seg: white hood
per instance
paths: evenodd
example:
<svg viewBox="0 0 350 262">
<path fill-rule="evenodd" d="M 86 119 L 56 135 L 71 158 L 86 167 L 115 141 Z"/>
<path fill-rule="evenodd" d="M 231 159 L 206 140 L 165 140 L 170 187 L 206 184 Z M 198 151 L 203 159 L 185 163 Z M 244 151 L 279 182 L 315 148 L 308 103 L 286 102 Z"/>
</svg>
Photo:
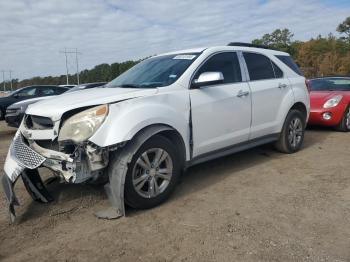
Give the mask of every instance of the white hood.
<svg viewBox="0 0 350 262">
<path fill-rule="evenodd" d="M 94 88 L 92 89 L 83 90 L 70 93 L 65 93 L 61 95 L 48 100 L 41 101 L 36 103 L 29 106 L 26 112 L 28 114 L 46 117 L 48 117 L 55 121 L 59 120 L 64 113 L 73 109 L 89 106 L 112 103 L 127 99 L 151 95 L 157 94 L 158 89 L 124 88 Z"/>
</svg>

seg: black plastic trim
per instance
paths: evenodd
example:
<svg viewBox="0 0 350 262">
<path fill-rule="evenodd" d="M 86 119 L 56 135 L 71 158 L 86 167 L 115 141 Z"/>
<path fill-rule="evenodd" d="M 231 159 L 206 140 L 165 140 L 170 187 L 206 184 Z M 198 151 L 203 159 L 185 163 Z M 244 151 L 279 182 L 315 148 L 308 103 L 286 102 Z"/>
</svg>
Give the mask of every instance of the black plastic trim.
<svg viewBox="0 0 350 262">
<path fill-rule="evenodd" d="M 194 157 L 194 158 L 187 162 L 186 166 L 188 167 L 208 161 L 228 155 L 249 149 L 258 146 L 276 141 L 277 141 L 280 135 L 281 134 L 277 133 L 275 134 L 269 135 L 254 139 L 234 145 L 230 146 L 207 153 Z"/>
</svg>

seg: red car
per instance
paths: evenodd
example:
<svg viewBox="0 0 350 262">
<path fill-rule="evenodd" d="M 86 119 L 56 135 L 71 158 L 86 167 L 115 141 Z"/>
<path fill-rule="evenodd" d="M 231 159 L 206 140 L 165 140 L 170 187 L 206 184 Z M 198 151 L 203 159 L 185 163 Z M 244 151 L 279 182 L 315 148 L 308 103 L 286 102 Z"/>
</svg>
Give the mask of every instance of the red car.
<svg viewBox="0 0 350 262">
<path fill-rule="evenodd" d="M 347 132 L 350 131 L 350 77 L 323 77 L 325 78 L 320 78 L 308 80 L 307 84 L 310 91 L 310 107 L 309 125 L 322 125 L 335 127 L 339 130 Z"/>
</svg>

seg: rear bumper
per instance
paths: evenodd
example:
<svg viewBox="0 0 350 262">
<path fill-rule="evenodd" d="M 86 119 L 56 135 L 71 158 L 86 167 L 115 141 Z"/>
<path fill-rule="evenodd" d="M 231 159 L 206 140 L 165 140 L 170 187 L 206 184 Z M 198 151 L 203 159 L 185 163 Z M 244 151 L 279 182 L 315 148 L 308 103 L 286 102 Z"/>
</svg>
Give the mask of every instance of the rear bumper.
<svg viewBox="0 0 350 262">
<path fill-rule="evenodd" d="M 317 125 L 330 126 L 334 126 L 338 125 L 341 121 L 342 120 L 343 112 L 342 108 L 335 107 L 333 108 L 326 108 L 311 109 L 308 122 L 309 125 Z M 323 115 L 327 113 L 330 115 L 330 119 L 325 119 Z"/>
</svg>

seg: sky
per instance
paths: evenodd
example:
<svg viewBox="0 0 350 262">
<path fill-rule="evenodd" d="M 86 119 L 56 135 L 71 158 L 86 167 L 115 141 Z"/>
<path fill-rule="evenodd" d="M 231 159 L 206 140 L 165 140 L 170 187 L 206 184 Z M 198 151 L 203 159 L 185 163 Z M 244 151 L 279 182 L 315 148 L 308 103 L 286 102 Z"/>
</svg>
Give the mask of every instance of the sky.
<svg viewBox="0 0 350 262">
<path fill-rule="evenodd" d="M 0 70 L 12 70 L 13 78 L 23 79 L 37 76 L 58 75 L 65 74 L 65 56 L 59 51 L 65 48 L 72 50 L 77 48 L 79 52 L 79 65 L 81 69 L 91 68 L 98 64 L 120 62 L 137 59 L 164 52 L 195 47 L 203 47 L 217 45 L 225 45 L 229 42 L 249 42 L 278 28 L 288 28 L 293 32 L 295 40 L 307 40 L 320 34 L 325 35 L 331 32 L 335 34 L 337 25 L 350 15 L 350 0 L 187 0 L 160 0 L 156 1 L 142 0 L 0 0 Z M 68 57 L 69 73 L 75 73 L 75 56 L 71 53 Z M 9 73 L 4 76 L 9 79 Z"/>
</svg>

